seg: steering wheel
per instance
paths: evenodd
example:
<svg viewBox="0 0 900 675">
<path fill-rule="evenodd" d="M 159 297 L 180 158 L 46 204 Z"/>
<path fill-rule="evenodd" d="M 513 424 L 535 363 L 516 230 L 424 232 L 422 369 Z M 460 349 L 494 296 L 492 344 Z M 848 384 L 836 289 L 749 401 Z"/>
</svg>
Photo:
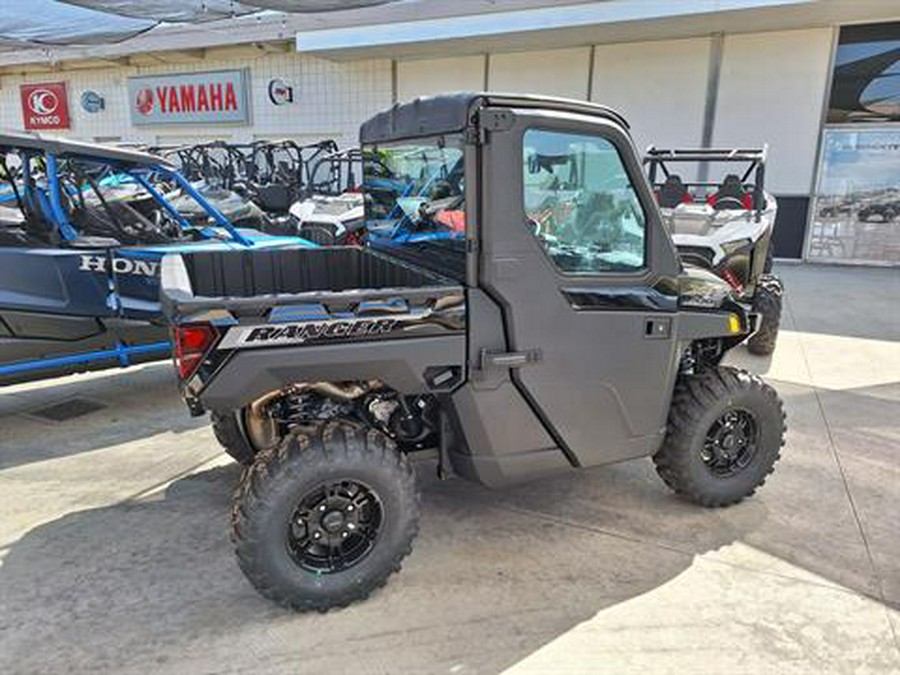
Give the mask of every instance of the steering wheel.
<svg viewBox="0 0 900 675">
<path fill-rule="evenodd" d="M 161 208 L 154 210 L 153 217 L 153 225 L 154 229 L 168 237 L 177 238 L 181 235 L 181 229 L 180 225 L 171 214 Z"/>
<path fill-rule="evenodd" d="M 724 196 L 716 199 L 715 206 L 715 210 L 743 210 L 744 206 L 743 201 L 739 198 L 731 196 Z"/>
</svg>

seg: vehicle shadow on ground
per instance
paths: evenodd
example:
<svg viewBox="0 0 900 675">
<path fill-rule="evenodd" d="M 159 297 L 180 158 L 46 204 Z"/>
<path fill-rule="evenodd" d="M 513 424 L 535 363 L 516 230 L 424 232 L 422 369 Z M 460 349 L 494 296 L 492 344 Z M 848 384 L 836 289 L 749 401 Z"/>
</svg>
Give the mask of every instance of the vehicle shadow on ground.
<svg viewBox="0 0 900 675">
<path fill-rule="evenodd" d="M 171 366 L 167 364 L 156 364 L 123 372 L 115 371 L 99 377 L 77 376 L 54 382 L 53 386 L 39 384 L 0 390 L 0 426 L 4 431 L 0 444 L 0 470 L 34 462 L 64 457 L 150 437 L 163 432 L 178 433 L 208 425 L 208 418 L 191 418 L 179 396 Z M 95 410 L 63 421 L 53 421 L 39 417 L 43 409 L 59 405 L 62 412 L 72 401 L 86 401 L 97 406 Z"/>
<path fill-rule="evenodd" d="M 608 521 L 585 522 L 521 504 L 535 490 L 576 514 L 585 497 L 606 491 L 628 495 L 629 503 L 650 503 L 643 517 L 657 519 L 657 529 L 668 527 L 658 511 L 676 515 L 696 511 L 655 485 L 644 462 L 565 476 L 511 490 L 491 491 L 456 480 L 438 483 L 425 465 L 418 467 L 424 489 L 422 531 L 403 571 L 365 602 L 325 615 L 287 613 L 254 593 L 235 565 L 227 530 L 230 495 L 240 469 L 234 464 L 198 473 L 173 483 L 163 495 L 71 514 L 36 528 L 10 546 L 0 568 L 0 668 L 5 672 L 239 672 L 311 672 L 323 669 L 340 672 L 445 672 L 462 663 L 465 672 L 497 673 L 604 608 L 652 590 L 690 567 L 693 555 L 740 539 L 766 516 L 762 504 L 748 504 L 742 516 L 724 524 L 708 513 L 707 536 L 683 549 L 660 545 L 629 531 L 620 514 L 608 511 Z"/>
</svg>

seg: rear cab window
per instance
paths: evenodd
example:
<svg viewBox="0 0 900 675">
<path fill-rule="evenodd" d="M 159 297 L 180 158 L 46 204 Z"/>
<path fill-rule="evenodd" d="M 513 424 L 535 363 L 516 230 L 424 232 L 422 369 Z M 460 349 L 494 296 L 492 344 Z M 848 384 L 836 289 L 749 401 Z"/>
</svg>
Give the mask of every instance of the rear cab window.
<svg viewBox="0 0 900 675">
<path fill-rule="evenodd" d="M 366 228 L 369 244 L 377 248 L 391 248 L 391 254 L 424 266 L 456 279 L 464 279 L 466 266 L 466 188 L 464 172 L 465 147 L 461 133 L 367 145 L 363 146 L 363 172 Z"/>
</svg>

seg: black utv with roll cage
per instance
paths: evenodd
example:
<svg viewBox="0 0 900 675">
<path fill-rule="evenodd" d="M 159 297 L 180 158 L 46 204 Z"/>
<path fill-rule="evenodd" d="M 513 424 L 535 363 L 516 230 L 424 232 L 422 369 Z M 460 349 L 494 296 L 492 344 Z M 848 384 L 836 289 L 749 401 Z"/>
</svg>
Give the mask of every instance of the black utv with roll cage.
<svg viewBox="0 0 900 675">
<path fill-rule="evenodd" d="M 621 116 L 601 105 L 525 95 L 459 94 L 416 100 L 377 115 L 362 126 L 364 188 L 375 178 L 396 204 L 366 202 L 366 217 L 429 230 L 442 216 L 463 211 L 464 228 L 458 237 L 371 241 L 367 246 L 234 253 L 198 252 L 166 257 L 162 275 L 162 301 L 174 328 L 176 363 L 184 398 L 193 414 L 212 413 L 218 437 L 234 457 L 248 465 L 233 499 L 232 523 L 238 561 L 249 580 L 264 595 L 289 608 L 324 610 L 364 598 L 399 568 L 418 530 L 419 503 L 409 455 L 435 447 L 441 476 L 453 474 L 493 486 L 650 455 L 664 483 L 689 500 L 710 508 L 732 504 L 752 494 L 773 470 L 784 440 L 784 414 L 777 393 L 753 374 L 720 365 L 723 354 L 753 333 L 756 321 L 728 284 L 708 271 L 681 265 Z"/>
<path fill-rule="evenodd" d="M 752 353 L 765 356 L 774 352 L 782 311 L 783 284 L 772 271 L 774 249 L 772 239 L 777 210 L 777 200 L 765 190 L 766 148 L 754 149 L 662 149 L 650 147 L 644 158 L 663 220 L 673 239 L 679 254 L 686 263 L 710 269 L 732 286 L 738 298 L 760 316 L 761 324 L 756 333 L 747 340 L 747 348 Z M 721 181 L 711 180 L 685 181 L 675 170 L 679 167 L 699 173 L 704 170 L 720 170 L 725 174 Z M 735 165 L 744 169 L 739 173 L 732 172 Z"/>
</svg>

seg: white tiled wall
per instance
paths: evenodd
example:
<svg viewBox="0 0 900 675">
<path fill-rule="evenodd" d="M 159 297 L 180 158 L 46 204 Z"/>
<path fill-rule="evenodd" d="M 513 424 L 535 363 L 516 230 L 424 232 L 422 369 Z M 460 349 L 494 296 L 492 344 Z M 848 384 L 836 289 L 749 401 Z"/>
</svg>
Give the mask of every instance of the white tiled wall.
<svg viewBox="0 0 900 675">
<path fill-rule="evenodd" d="M 636 146 L 643 152 L 651 143 L 660 147 L 698 147 L 701 142 L 708 74 L 710 43 L 708 38 L 686 39 L 596 46 L 592 92 L 593 100 L 619 110 L 629 121 Z"/>
<path fill-rule="evenodd" d="M 304 55 L 288 53 L 251 58 L 207 60 L 195 63 L 69 71 L 51 74 L 0 77 L 0 128 L 22 129 L 19 83 L 67 80 L 72 128 L 59 134 L 86 139 L 119 137 L 123 140 L 137 140 L 149 142 L 182 142 L 192 139 L 221 138 L 244 141 L 256 138 L 289 137 L 306 142 L 334 136 L 342 145 L 356 143 L 359 123 L 392 103 L 391 64 L 389 60 L 365 60 L 346 63 L 337 63 Z M 127 77 L 135 75 L 229 69 L 248 68 L 251 105 L 251 125 L 163 125 L 152 127 L 133 127 L 130 121 L 127 98 Z M 268 99 L 267 89 L 269 81 L 277 77 L 294 87 L 294 104 L 275 106 Z M 92 114 L 85 112 L 80 106 L 80 97 L 85 90 L 94 90 L 105 98 L 105 110 Z"/>
<path fill-rule="evenodd" d="M 713 142 L 723 146 L 769 144 L 766 184 L 774 193 L 802 195 L 810 192 L 825 91 L 829 75 L 828 69 L 833 33 L 831 28 L 814 29 L 726 36 L 724 47 Z"/>
<path fill-rule="evenodd" d="M 485 57 L 480 55 L 436 59 L 397 61 L 397 101 L 407 101 L 420 96 L 459 91 L 480 91 L 484 88 L 485 70 Z"/>
<path fill-rule="evenodd" d="M 490 89 L 497 91 L 541 94 L 580 99 L 587 98 L 590 47 L 580 47 L 579 48 L 513 53 L 504 53 L 492 54 L 490 58 L 488 84 Z"/>
</svg>

